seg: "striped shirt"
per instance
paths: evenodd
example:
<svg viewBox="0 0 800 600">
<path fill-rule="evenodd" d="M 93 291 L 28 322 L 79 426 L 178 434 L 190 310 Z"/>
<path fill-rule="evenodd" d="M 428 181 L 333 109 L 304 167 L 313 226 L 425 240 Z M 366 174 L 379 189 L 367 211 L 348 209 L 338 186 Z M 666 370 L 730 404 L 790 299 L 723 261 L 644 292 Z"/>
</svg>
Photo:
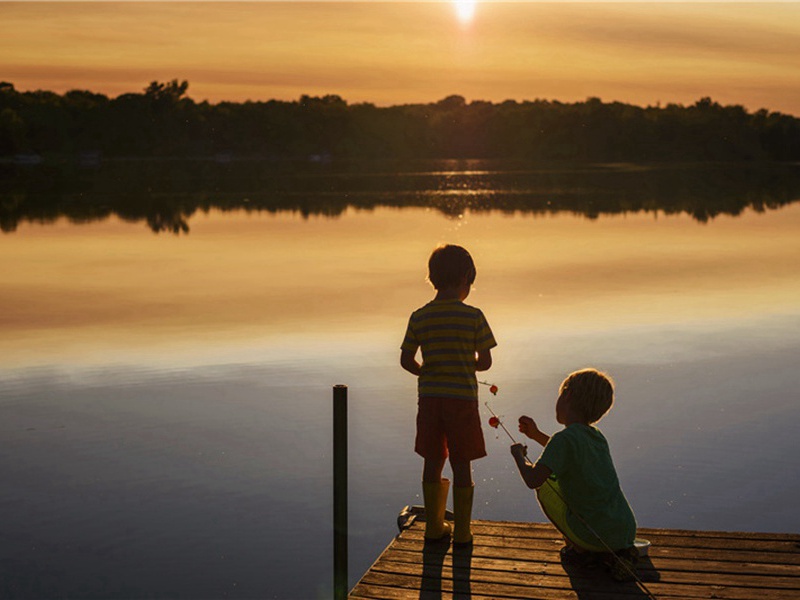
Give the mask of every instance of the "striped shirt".
<svg viewBox="0 0 800 600">
<path fill-rule="evenodd" d="M 434 300 L 412 313 L 401 349 L 414 352 L 420 347 L 422 352 L 422 367 L 418 382 L 419 397 L 444 397 L 477 401 L 476 352 L 490 349 L 497 345 L 490 327 L 481 311 L 458 300 Z"/>
</svg>

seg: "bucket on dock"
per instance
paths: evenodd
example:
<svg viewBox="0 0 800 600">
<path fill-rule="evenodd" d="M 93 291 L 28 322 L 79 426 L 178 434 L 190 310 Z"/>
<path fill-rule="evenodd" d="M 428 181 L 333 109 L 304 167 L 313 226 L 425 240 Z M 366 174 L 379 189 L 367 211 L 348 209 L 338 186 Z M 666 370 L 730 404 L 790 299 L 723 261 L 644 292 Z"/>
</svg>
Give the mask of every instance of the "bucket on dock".
<svg viewBox="0 0 800 600">
<path fill-rule="evenodd" d="M 644 557 L 648 555 L 649 548 L 651 544 L 648 540 L 640 538 L 635 538 L 634 542 L 634 546 L 636 549 L 640 557 Z"/>
</svg>

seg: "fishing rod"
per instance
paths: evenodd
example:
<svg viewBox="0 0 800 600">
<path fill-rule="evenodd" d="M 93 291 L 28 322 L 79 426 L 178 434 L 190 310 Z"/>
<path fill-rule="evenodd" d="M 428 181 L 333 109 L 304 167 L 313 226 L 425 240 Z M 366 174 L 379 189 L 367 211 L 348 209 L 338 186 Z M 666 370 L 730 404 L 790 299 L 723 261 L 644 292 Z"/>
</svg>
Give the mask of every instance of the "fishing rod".
<svg viewBox="0 0 800 600">
<path fill-rule="evenodd" d="M 552 484 L 548 478 L 545 482 L 550 486 L 550 488 L 559 498 L 581 522 L 595 537 L 608 552 L 623 568 L 628 574 L 632 576 L 637 583 L 648 596 L 653 600 L 657 600 L 656 596 L 650 591 L 634 570 L 619 557 L 602 538 L 586 521 L 581 515 L 569 507 L 569 505 L 556 487 Z M 488 401 L 484 402 L 486 407 L 492 415 L 489 421 L 489 425 L 496 429 L 500 425 L 514 445 L 518 443 L 505 426 L 499 416 L 494 413 Z M 495 395 L 498 388 L 494 385 L 483 382 L 478 382 L 487 385 L 492 385 Z M 532 466 L 526 452 L 525 457 L 527 464 Z"/>
</svg>

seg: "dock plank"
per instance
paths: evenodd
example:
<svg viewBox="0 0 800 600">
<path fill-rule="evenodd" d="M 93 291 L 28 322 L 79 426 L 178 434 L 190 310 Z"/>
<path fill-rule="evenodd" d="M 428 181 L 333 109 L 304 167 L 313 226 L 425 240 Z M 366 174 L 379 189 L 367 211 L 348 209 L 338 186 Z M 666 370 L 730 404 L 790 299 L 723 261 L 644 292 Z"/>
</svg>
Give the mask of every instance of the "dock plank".
<svg viewBox="0 0 800 600">
<path fill-rule="evenodd" d="M 651 540 L 649 556 L 640 562 L 636 571 L 647 591 L 636 582 L 620 583 L 612 580 L 602 567 L 578 569 L 560 564 L 559 550 L 563 543 L 557 530 L 548 524 L 482 521 L 473 521 L 474 545 L 468 552 L 447 544 L 433 545 L 424 543 L 424 522 L 415 521 L 392 541 L 350 593 L 352 599 L 399 599 L 494 598 L 558 600 L 631 600 L 641 598 L 753 600 L 795 600 L 800 598 L 800 535 L 784 534 L 653 529 L 639 529 L 639 536 Z"/>
</svg>

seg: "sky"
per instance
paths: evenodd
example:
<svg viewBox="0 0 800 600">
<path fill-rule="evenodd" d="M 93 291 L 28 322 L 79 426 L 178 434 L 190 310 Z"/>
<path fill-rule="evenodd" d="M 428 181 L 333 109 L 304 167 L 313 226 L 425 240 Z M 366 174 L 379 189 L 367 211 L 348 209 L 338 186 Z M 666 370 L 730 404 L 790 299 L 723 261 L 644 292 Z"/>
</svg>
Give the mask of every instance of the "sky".
<svg viewBox="0 0 800 600">
<path fill-rule="evenodd" d="M 693 2 L 497 2 L 493 1 L 363 2 L 8 2 L 0 0 L 0 78 L 22 91 L 41 89 L 62 93 L 71 89 L 85 89 L 110 95 L 141 91 L 152 81 L 189 80 L 188 95 L 197 101 L 296 100 L 302 95 L 337 94 L 350 103 L 370 102 L 380 106 L 434 102 L 455 93 L 470 101 L 547 100 L 573 102 L 592 97 L 641 105 L 691 104 L 705 96 L 723 104 L 739 104 L 754 112 L 760 108 L 800 115 L 800 2 L 757 3 Z"/>
</svg>

